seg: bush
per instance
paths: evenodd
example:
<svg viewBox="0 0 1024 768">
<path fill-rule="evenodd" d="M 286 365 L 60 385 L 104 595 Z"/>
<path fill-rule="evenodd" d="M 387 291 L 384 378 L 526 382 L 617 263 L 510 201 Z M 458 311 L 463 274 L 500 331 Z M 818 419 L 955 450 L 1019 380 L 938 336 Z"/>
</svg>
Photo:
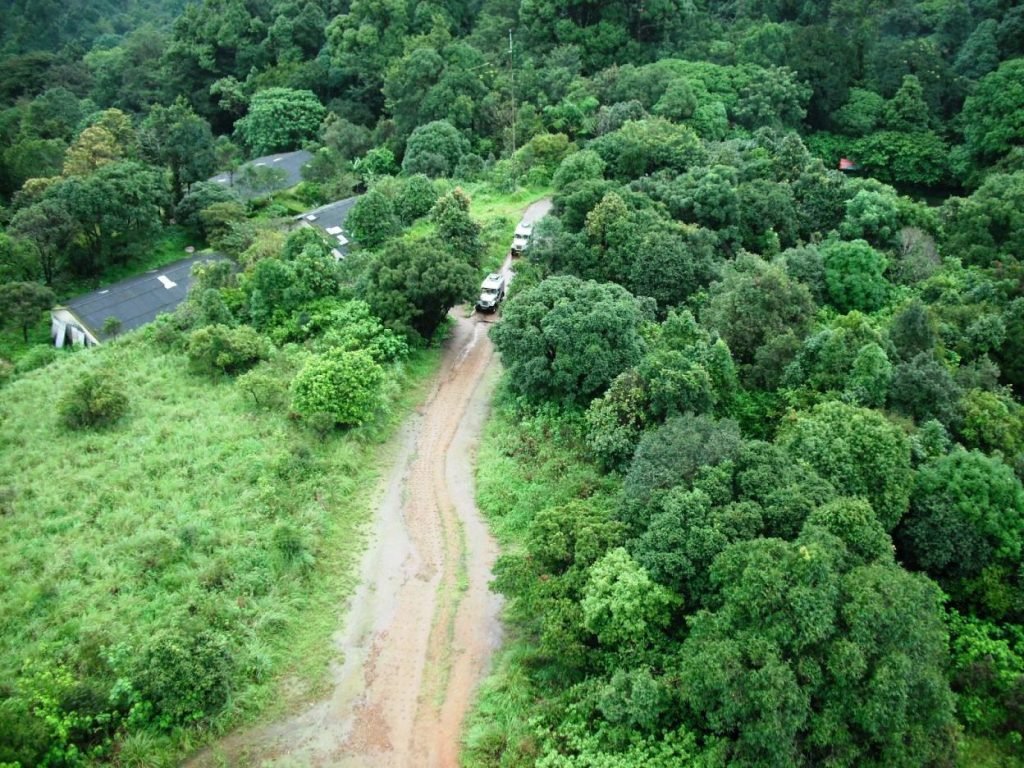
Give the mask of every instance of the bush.
<svg viewBox="0 0 1024 768">
<path fill-rule="evenodd" d="M 299 373 L 292 384 L 292 408 L 304 417 L 322 421 L 325 414 L 333 424 L 345 426 L 359 426 L 370 418 L 381 404 L 381 388 L 384 381 L 384 372 L 368 352 L 360 350 L 333 354 L 312 358 Z"/>
<path fill-rule="evenodd" d="M 260 360 L 266 359 L 269 353 L 269 343 L 254 328 L 245 325 L 233 328 L 218 324 L 201 328 L 191 333 L 186 344 L 186 353 L 194 370 L 206 373 L 223 373 L 232 374 L 246 370 Z"/>
<path fill-rule="evenodd" d="M 446 121 L 440 120 L 417 127 L 407 141 L 405 156 L 402 166 L 404 171 L 409 174 L 422 173 L 432 177 L 451 176 L 457 167 L 459 162 L 469 151 L 469 142 L 456 128 Z"/>
<path fill-rule="evenodd" d="M 65 393 L 58 405 L 58 411 L 64 424 L 71 429 L 82 429 L 107 426 L 119 420 L 127 410 L 129 402 L 121 382 L 111 371 L 96 371 L 85 375 Z"/>
<path fill-rule="evenodd" d="M 207 721 L 219 712 L 227 702 L 235 669 L 234 657 L 224 637 L 207 629 L 194 633 L 177 630 L 157 635 L 141 653 L 133 684 L 139 696 L 153 708 L 155 724 L 162 729 L 170 730 L 174 727 Z"/>
<path fill-rule="evenodd" d="M 425 174 L 415 174 L 407 179 L 395 199 L 395 210 L 402 223 L 409 224 L 430 212 L 438 198 L 438 193 L 430 179 Z"/>
<path fill-rule="evenodd" d="M 14 373 L 19 374 L 23 374 L 45 366 L 52 362 L 57 358 L 58 354 L 57 350 L 53 347 L 49 345 L 41 345 L 30 348 L 14 365 Z"/>
</svg>

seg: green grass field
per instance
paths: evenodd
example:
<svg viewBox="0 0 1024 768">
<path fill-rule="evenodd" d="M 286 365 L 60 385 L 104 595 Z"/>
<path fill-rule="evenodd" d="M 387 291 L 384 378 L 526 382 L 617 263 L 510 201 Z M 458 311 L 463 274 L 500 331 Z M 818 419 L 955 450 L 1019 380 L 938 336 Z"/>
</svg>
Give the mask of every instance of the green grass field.
<svg viewBox="0 0 1024 768">
<path fill-rule="evenodd" d="M 188 372 L 185 357 L 146 346 L 142 332 L 93 350 L 69 355 L 43 369 L 21 376 L 0 391 L 0 573 L 0 688 L 17 687 L 27 668 L 63 669 L 105 691 L 117 673 L 109 661 L 112 648 L 129 657 L 161 631 L 198 619 L 226 636 L 237 669 L 227 709 L 207 727 L 212 733 L 315 693 L 333 653 L 329 636 L 337 627 L 342 603 L 354 585 L 356 558 L 363 545 L 363 525 L 371 515 L 378 470 L 388 462 L 387 438 L 412 404 L 418 400 L 440 357 L 436 350 L 419 353 L 405 364 L 401 398 L 380 421 L 355 430 L 317 437 L 281 412 L 257 410 L 231 380 L 212 381 Z M 120 422 L 103 431 L 71 432 L 61 424 L 54 404 L 84 371 L 99 367 L 115 370 L 129 392 L 130 410 Z M 197 731 L 179 731 L 174 742 L 156 738 L 153 749 L 168 756 L 190 745 Z"/>
</svg>

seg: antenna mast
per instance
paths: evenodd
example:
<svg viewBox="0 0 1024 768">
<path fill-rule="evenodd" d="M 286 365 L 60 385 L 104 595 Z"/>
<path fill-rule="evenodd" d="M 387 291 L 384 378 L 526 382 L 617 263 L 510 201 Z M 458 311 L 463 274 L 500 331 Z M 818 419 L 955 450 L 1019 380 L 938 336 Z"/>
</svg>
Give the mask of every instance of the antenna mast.
<svg viewBox="0 0 1024 768">
<path fill-rule="evenodd" d="M 513 46 L 512 31 L 510 28 L 509 33 L 509 66 L 511 90 L 512 102 L 512 156 L 516 151 L 516 119 L 517 115 L 515 89 L 514 76 L 513 51 Z"/>
</svg>

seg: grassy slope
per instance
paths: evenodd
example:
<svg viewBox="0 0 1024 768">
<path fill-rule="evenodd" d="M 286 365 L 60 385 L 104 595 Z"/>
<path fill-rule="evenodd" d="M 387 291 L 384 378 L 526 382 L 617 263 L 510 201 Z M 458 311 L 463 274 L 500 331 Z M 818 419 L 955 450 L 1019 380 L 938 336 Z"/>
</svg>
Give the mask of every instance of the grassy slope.
<svg viewBox="0 0 1024 768">
<path fill-rule="evenodd" d="M 406 396 L 386 421 L 320 440 L 289 421 L 283 413 L 253 410 L 231 381 L 213 382 L 189 373 L 183 355 L 160 353 L 134 334 L 117 343 L 69 356 L 0 389 L 0 498 L 5 502 L 0 524 L 0 681 L 13 679 L 26 658 L 53 659 L 61 648 L 105 648 L 123 641 L 133 648 L 186 611 L 201 611 L 226 628 L 247 672 L 219 726 L 235 722 L 272 703 L 282 707 L 282 674 L 294 698 L 315 690 L 331 654 L 330 633 L 336 629 L 339 604 L 353 587 L 355 558 L 362 546 L 361 526 L 369 517 L 377 470 L 388 458 L 381 445 L 437 367 L 438 352 L 422 353 L 407 365 Z M 91 366 L 110 366 L 122 375 L 132 400 L 129 415 L 107 432 L 70 433 L 59 425 L 54 405 L 71 381 Z M 308 570 L 285 564 L 273 545 L 272 532 L 284 520 L 298 530 L 315 563 Z"/>
</svg>

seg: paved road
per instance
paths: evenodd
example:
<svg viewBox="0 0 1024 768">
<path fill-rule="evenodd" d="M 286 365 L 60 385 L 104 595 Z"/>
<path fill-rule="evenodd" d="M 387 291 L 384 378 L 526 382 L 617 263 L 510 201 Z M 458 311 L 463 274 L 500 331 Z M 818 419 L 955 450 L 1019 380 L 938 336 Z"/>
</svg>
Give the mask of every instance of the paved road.
<svg viewBox="0 0 1024 768">
<path fill-rule="evenodd" d="M 242 181 L 246 167 L 279 169 L 284 172 L 283 180 L 276 185 L 272 191 L 289 188 L 301 182 L 301 168 L 313 157 L 310 152 L 303 150 L 293 152 L 282 153 L 256 158 L 244 164 L 232 174 L 224 172 L 210 178 L 210 181 L 232 186 L 242 199 L 251 199 L 268 193 L 268 191 L 256 190 L 247 187 Z"/>
</svg>

